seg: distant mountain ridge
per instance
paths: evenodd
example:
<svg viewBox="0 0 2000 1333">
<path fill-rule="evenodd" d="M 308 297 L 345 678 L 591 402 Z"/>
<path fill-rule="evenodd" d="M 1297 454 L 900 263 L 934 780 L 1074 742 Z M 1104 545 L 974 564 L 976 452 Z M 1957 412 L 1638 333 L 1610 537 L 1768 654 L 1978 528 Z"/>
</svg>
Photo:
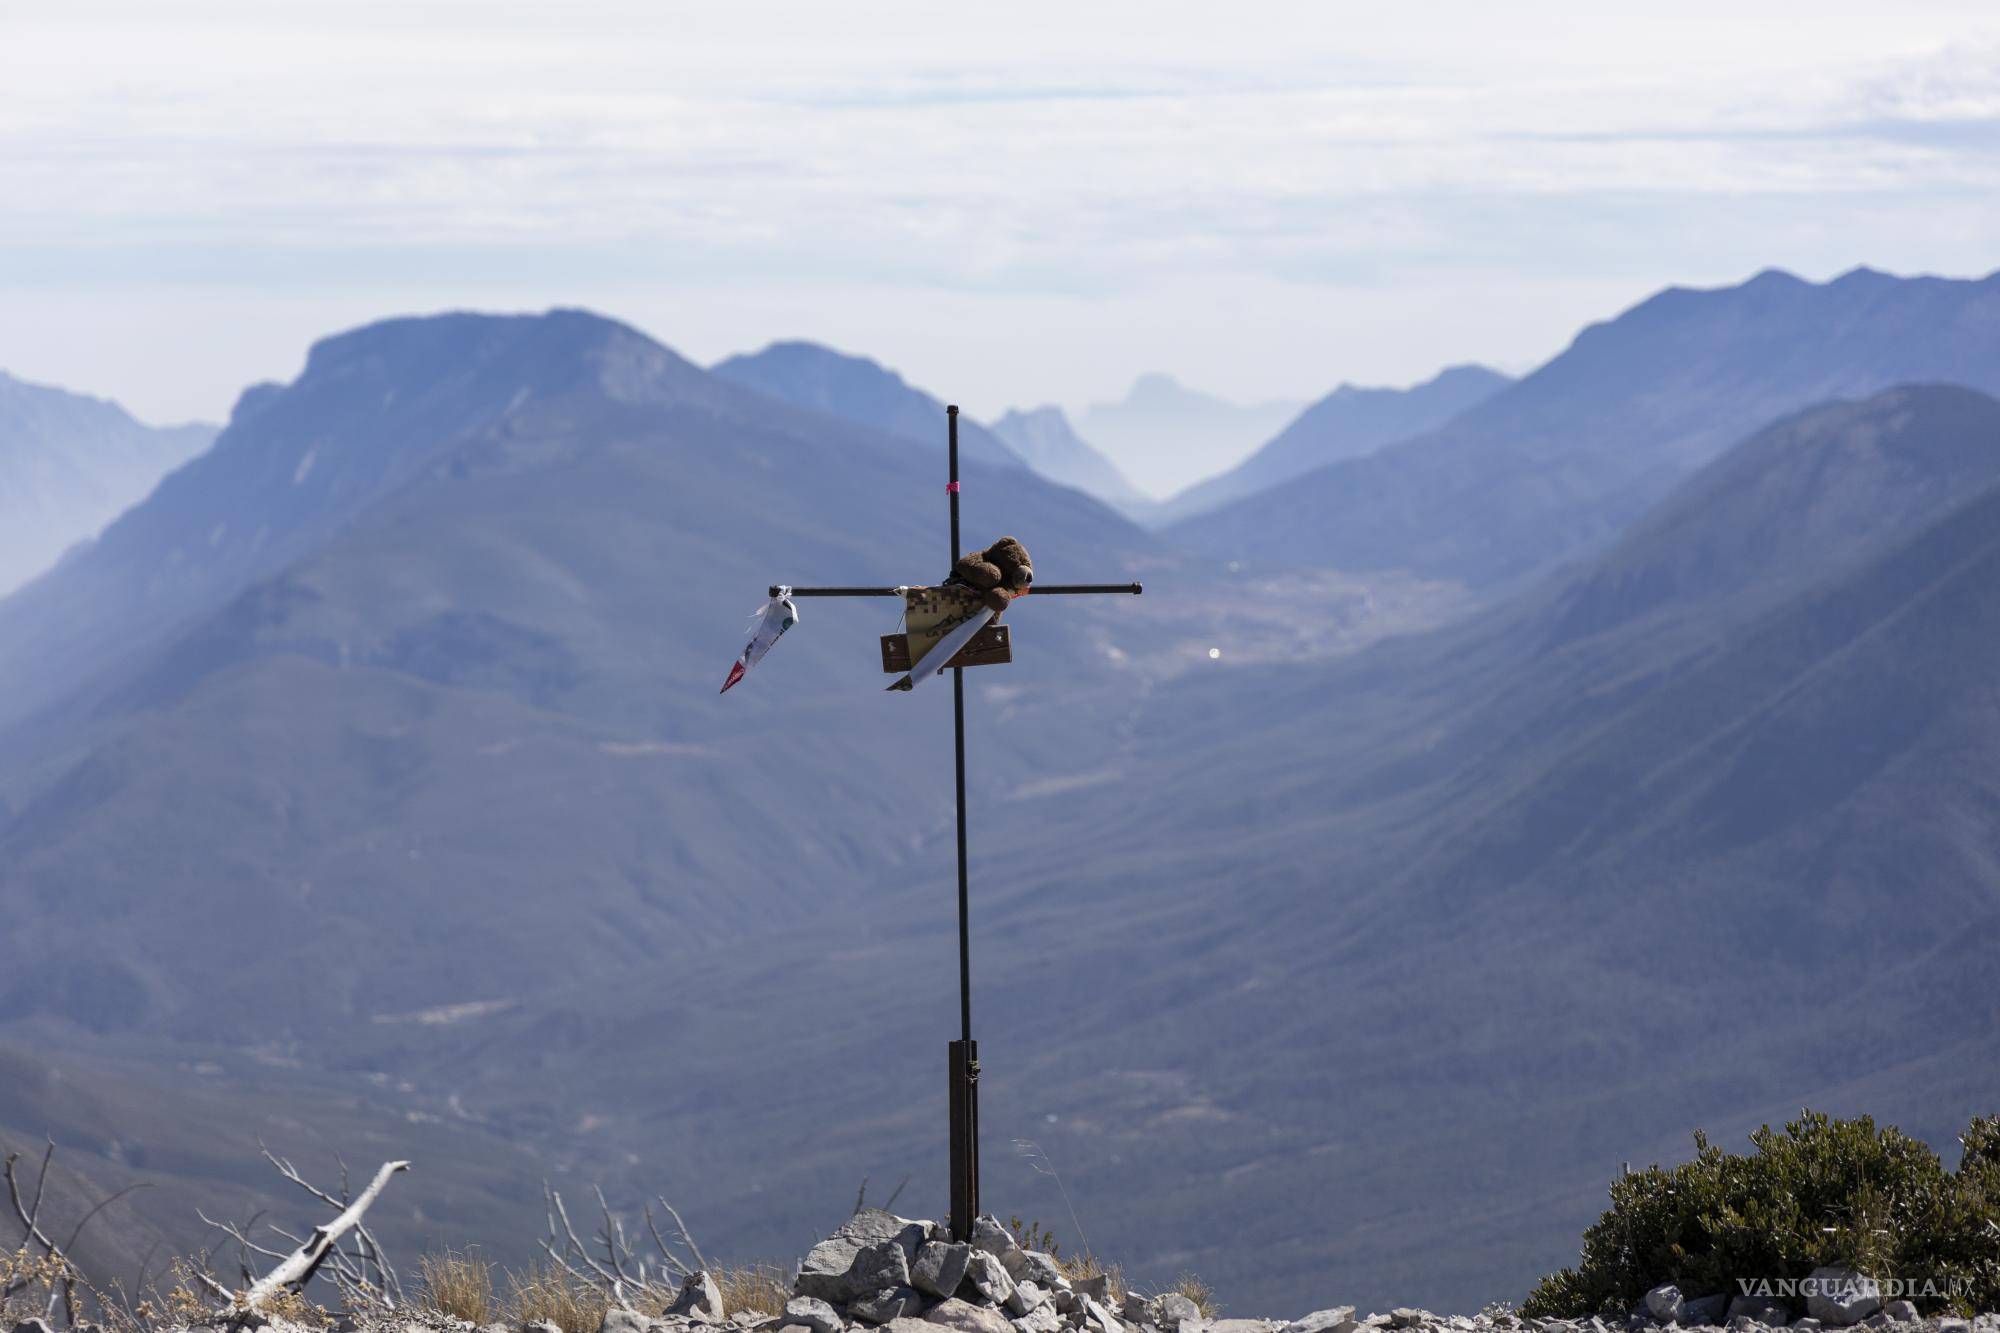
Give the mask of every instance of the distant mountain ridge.
<svg viewBox="0 0 2000 1333">
<path fill-rule="evenodd" d="M 25 382 L 0 371 L 0 598 L 46 569 L 69 547 L 94 535 L 175 466 L 201 452 L 213 438 L 216 428 L 201 423 L 156 428 L 139 423 L 114 402 Z"/>
<path fill-rule="evenodd" d="M 1174 524 L 1172 538 L 1215 559 L 1234 559 L 1261 568 L 1317 564 L 1352 571 L 1401 569 L 1489 588 L 1513 583 L 1600 549 L 1694 469 L 1768 421 L 1828 399 L 1864 396 L 1897 384 L 1943 382 L 1989 391 L 2000 389 L 2000 273 L 1981 280 L 1900 279 L 1861 268 L 1820 285 L 1771 269 L 1733 288 L 1665 290 L 1606 323 L 1590 326 L 1549 363 L 1439 428 L 1362 458 L 1324 466 L 1278 488 Z"/>
<path fill-rule="evenodd" d="M 1138 491 L 1109 459 L 1078 436 L 1061 409 L 1052 405 L 1029 410 L 1010 409 L 991 429 L 1038 472 L 1058 482 L 1090 493 L 1135 521 L 1145 523 L 1155 518 L 1161 506 Z"/>
<path fill-rule="evenodd" d="M 1226 472 L 1196 484 L 1171 497 L 1161 515 L 1169 521 L 1186 518 L 1290 480 L 1329 463 L 1367 455 L 1382 446 L 1436 427 L 1514 382 L 1509 377 L 1481 366 L 1468 364 L 1446 368 L 1431 379 L 1405 389 L 1369 388 L 1345 383 L 1310 406 L 1254 454 Z"/>
<path fill-rule="evenodd" d="M 874 361 L 805 341 L 780 341 L 755 353 L 734 355 L 710 367 L 714 375 L 784 402 L 821 412 L 888 435 L 942 450 L 946 445 L 945 403 L 906 383 L 900 375 Z M 959 421 L 961 458 L 976 458 L 989 464 L 1026 466 L 1015 452 L 995 434 L 962 412 Z"/>
<path fill-rule="evenodd" d="M 130 662 L 133 648 L 220 604 L 323 542 L 363 510 L 425 472 L 445 450 L 494 428 L 527 402 L 568 392 L 596 379 L 606 394 L 642 399 L 672 382 L 695 398 L 714 398 L 718 387 L 691 364 L 621 327 L 580 312 L 558 311 L 545 316 L 445 316 L 392 320 L 319 341 L 295 384 L 247 389 L 209 451 L 108 527 L 96 543 L 54 573 L 0 603 L 0 731 L 117 663 Z"/>
<path fill-rule="evenodd" d="M 1145 494 L 1166 498 L 1234 463 L 1271 437 L 1298 413 L 1301 404 L 1287 400 L 1244 405 L 1187 387 L 1170 375 L 1156 372 L 1139 376 L 1120 402 L 1090 404 L 1076 420 L 1078 432 L 1112 460 Z"/>
</svg>

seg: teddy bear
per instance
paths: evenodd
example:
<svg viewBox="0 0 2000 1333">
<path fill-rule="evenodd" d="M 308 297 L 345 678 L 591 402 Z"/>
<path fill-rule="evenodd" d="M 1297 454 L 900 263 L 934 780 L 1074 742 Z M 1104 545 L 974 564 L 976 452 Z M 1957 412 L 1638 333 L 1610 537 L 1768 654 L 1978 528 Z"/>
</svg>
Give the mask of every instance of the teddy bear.
<svg viewBox="0 0 2000 1333">
<path fill-rule="evenodd" d="M 1027 592 L 1033 580 L 1032 562 L 1026 548 L 1012 536 L 1004 536 L 983 551 L 965 554 L 958 559 L 945 583 L 965 586 L 984 594 L 983 603 L 997 614 L 1005 608 L 1011 598 Z"/>
</svg>

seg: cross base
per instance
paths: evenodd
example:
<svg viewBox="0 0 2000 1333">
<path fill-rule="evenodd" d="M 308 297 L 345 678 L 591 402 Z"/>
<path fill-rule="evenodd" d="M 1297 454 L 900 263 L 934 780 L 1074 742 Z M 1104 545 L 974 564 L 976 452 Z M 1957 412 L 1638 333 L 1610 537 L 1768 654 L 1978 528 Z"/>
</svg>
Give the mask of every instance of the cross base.
<svg viewBox="0 0 2000 1333">
<path fill-rule="evenodd" d="M 953 1240 L 963 1243 L 971 1240 L 974 1219 L 979 1215 L 978 1068 L 976 1041 L 963 1040 L 949 1042 L 950 1164 L 950 1217 Z"/>
</svg>

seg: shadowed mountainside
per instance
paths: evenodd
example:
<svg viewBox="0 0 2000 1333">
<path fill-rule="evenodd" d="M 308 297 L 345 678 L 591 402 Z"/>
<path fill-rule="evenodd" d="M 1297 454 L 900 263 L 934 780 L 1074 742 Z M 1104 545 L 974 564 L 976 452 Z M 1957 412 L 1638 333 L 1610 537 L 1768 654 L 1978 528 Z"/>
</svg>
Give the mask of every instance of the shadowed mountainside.
<svg viewBox="0 0 2000 1333">
<path fill-rule="evenodd" d="M 1354 571 L 1400 569 L 1493 589 L 1600 550 L 1691 471 L 1764 423 L 1826 399 L 1862 396 L 1905 382 L 1949 382 L 1987 391 L 2000 389 L 2000 274 L 1981 281 L 1904 279 L 1859 269 L 1823 285 L 1770 270 L 1736 287 L 1716 290 L 1668 289 L 1604 324 L 1588 327 L 1554 360 L 1433 432 L 1306 474 L 1289 484 L 1173 525 L 1170 538 L 1211 556 L 1259 567 L 1311 565 Z"/>
</svg>

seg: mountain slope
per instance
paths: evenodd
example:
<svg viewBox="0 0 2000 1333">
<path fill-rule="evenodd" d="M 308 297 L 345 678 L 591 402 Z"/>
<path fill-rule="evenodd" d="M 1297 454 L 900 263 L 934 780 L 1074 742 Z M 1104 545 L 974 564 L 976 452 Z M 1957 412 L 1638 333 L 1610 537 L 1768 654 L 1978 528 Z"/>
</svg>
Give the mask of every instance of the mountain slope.
<svg viewBox="0 0 2000 1333">
<path fill-rule="evenodd" d="M 216 988 L 268 994 L 281 976 L 334 968 L 324 991 L 245 1007 L 244 1022 L 304 1032 L 370 1007 L 402 1011 L 490 996 L 492 968 L 523 977 L 571 922 L 571 948 L 636 965 L 664 950 L 743 935 L 772 911 L 837 911 L 912 849 L 867 837 L 900 810 L 933 836 L 942 816 L 926 738 L 942 694 L 881 701 L 874 636 L 895 626 L 896 603 L 808 603 L 802 628 L 743 691 L 715 693 L 748 611 L 771 582 L 918 583 L 948 570 L 936 454 L 767 400 L 704 373 L 621 325 L 568 311 L 535 319 L 446 318 L 383 324 L 319 344 L 299 381 L 241 413 L 212 455 L 230 469 L 224 495 L 204 491 L 206 468 L 187 469 L 100 544 L 108 555 L 137 554 L 149 535 L 180 547 L 218 505 L 242 528 L 286 532 L 209 574 L 197 591 L 243 590 L 129 660 L 93 701 L 94 723 L 40 768 L 15 770 L 0 887 L 49 938 L 87 927 L 105 946 L 107 983 L 78 998 L 35 969 L 0 1000 L 0 1017 L 53 1012 L 101 1030 L 150 1029 L 213 1040 Z M 1011 466 L 965 465 L 967 523 L 1006 521 L 1030 537 L 1044 577 L 1117 577 L 1158 556 L 1152 540 L 1090 499 Z M 1056 603 L 1012 616 L 1025 658 L 1009 679 L 1116 679 L 1100 640 L 1112 607 Z M 261 961 L 199 987 L 165 961 L 207 942 Z M 777 810 L 817 853 L 810 869 L 772 874 L 761 821 Z M 434 385 L 395 432 L 381 424 L 382 385 Z M 341 504 L 299 495 L 316 477 Z M 315 543 L 271 573 L 257 571 L 309 539 Z M 403 923 L 391 940 L 368 942 L 383 920 Z M 420 965 L 446 939 L 462 947 Z"/>
<path fill-rule="evenodd" d="M 0 371 L 0 598 L 43 571 L 71 546 L 94 535 L 174 467 L 205 449 L 216 431 L 200 423 L 158 429 L 141 424 L 114 403 L 20 381 Z"/>
<path fill-rule="evenodd" d="M 394 321 L 320 342 L 292 387 L 260 386 L 245 392 L 211 450 L 106 529 L 99 541 L 61 568 L 0 603 L 0 729 L 28 717 L 102 674 L 106 662 L 129 663 L 135 652 L 307 552 L 378 500 L 420 475 L 444 452 L 539 396 L 561 395 L 585 372 L 578 358 L 552 359 L 551 349 L 591 330 L 595 362 L 612 380 L 642 374 L 628 360 L 648 361 L 655 381 L 670 379 L 699 392 L 707 377 L 670 353 L 619 340 L 576 311 L 539 318 L 458 316 Z"/>
<path fill-rule="evenodd" d="M 1154 373 L 1139 376 L 1121 401 L 1088 406 L 1077 424 L 1083 437 L 1090 440 L 1147 494 L 1164 498 L 1233 465 L 1295 417 L 1301 404 L 1285 401 L 1243 405 L 1188 388 L 1169 375 Z"/>
<path fill-rule="evenodd" d="M 1925 386 L 1780 422 L 1692 480 L 1619 550 L 1460 625 L 1337 662 L 1169 673 L 1139 668 L 1177 642 L 1152 607 L 1200 600 L 1149 539 L 1094 502 L 1017 468 L 968 467 L 968 522 L 1019 531 L 1055 578 L 1167 566 L 1143 603 L 1034 598 L 1010 611 L 1017 661 L 967 676 L 975 979 L 990 1200 L 1025 1217 L 1067 1217 L 1058 1187 L 1005 1143 L 1032 1138 L 1074 1198 L 1091 1246 L 1147 1285 L 1199 1270 L 1239 1309 L 1299 1312 L 1336 1300 L 1474 1307 L 1567 1260 L 1619 1160 L 1681 1151 L 1694 1124 L 1728 1135 L 1803 1100 L 1945 1134 L 1999 1094 L 2000 1025 L 1975 998 L 2000 985 L 1992 895 L 2000 707 L 1980 670 L 2000 647 L 1989 402 Z M 911 1182 L 912 1212 L 942 1203 L 940 1050 L 957 1019 L 946 695 L 884 696 L 871 642 L 895 617 L 870 603 L 818 602 L 742 689 L 713 694 L 744 613 L 770 580 L 898 581 L 943 562 L 935 452 L 684 375 L 628 330 L 591 326 L 537 356 L 570 387 L 517 403 L 504 377 L 414 475 L 136 663 L 81 755 L 25 778 L 0 836 L 0 899 L 25 940 L 93 940 L 87 970 L 57 947 L 9 973 L 0 1034 L 172 1072 L 217 1039 L 266 1055 L 220 1074 L 250 1117 L 303 1087 L 342 1086 L 370 1123 L 463 1126 L 496 1149 L 483 1195 L 524 1197 L 554 1168 L 600 1183 L 625 1206 L 666 1188 L 716 1253 L 784 1256 L 846 1209 L 859 1176 Z M 394 377 L 399 357 L 358 338 L 348 350 Z M 1566 609 L 1589 595 L 1604 611 L 1570 625 Z"/>
<path fill-rule="evenodd" d="M 1368 454 L 1386 444 L 1432 429 L 1510 385 L 1509 377 L 1475 364 L 1446 368 L 1431 379 L 1406 389 L 1368 388 L 1344 384 L 1303 411 L 1273 439 L 1233 469 L 1181 491 L 1164 507 L 1167 519 L 1183 519 L 1277 485 L 1331 463 Z"/>
<path fill-rule="evenodd" d="M 1771 270 L 1737 287 L 1708 291 L 1668 289 L 1608 323 L 1588 328 L 1555 360 L 1434 432 L 1307 474 L 1280 491 L 1251 497 L 1173 526 L 1171 537 L 1213 557 L 1264 565 L 1309 564 L 1359 570 L 1405 569 L 1491 588 L 1597 551 L 1689 472 L 1759 425 L 1827 398 L 1862 396 L 1902 382 L 1946 382 L 2000 390 L 2000 274 L 1981 281 L 1902 279 L 1860 269 L 1820 286 Z"/>
<path fill-rule="evenodd" d="M 1050 479 L 1095 496 L 1135 521 L 1146 522 L 1155 516 L 1160 506 L 1140 493 L 1110 460 L 1078 436 L 1059 407 L 1045 406 L 1027 411 L 1011 410 L 992 426 L 993 432 L 1012 448 L 1029 466 Z"/>
<path fill-rule="evenodd" d="M 1555 611 L 1555 634 L 1568 638 L 1693 601 L 1708 610 L 1745 591 L 1762 598 L 1822 580 L 1840 565 L 1856 563 L 1898 536 L 1906 535 L 2000 478 L 2000 401 L 1950 384 L 1894 388 L 1862 401 L 1822 404 L 1775 423 L 1696 473 L 1566 588 Z"/>
<path fill-rule="evenodd" d="M 906 384 L 898 374 L 867 358 L 848 355 L 805 341 L 776 342 L 756 353 L 733 356 L 712 366 L 712 374 L 778 400 L 819 412 L 898 438 L 943 450 L 946 440 L 944 403 Z M 1014 451 L 989 430 L 962 414 L 959 423 L 961 459 L 976 458 L 995 465 L 1022 465 Z"/>
<path fill-rule="evenodd" d="M 1628 553 L 1562 578 L 1469 624 L 1320 668 L 1186 679 L 1154 701 L 1182 726 L 1149 730 L 1131 765 L 1155 781 L 1129 815 L 1088 803 L 1051 814 L 1054 846 L 1088 835 L 1104 867 L 1167 884 L 1195 934 L 1235 963 L 1176 955 L 1176 973 L 1120 1009 L 1120 1041 L 1166 1066 L 1196 1068 L 1232 1119 L 1205 1126 L 1201 1161 L 1241 1185 L 1261 1277 L 1315 1263 L 1386 1285 L 1396 1273 L 1467 1306 L 1494 1294 L 1472 1271 L 1536 1273 L 1566 1261 L 1619 1159 L 1685 1151 L 1688 1128 L 1742 1129 L 1803 1103 L 1867 1111 L 1949 1138 L 1949 1120 L 2000 1098 L 1990 1005 L 1941 1015 L 1934 979 L 1963 970 L 1992 986 L 2000 931 L 2000 849 L 1989 813 L 2000 806 L 2000 706 L 1981 675 L 2000 643 L 2000 403 L 1928 387 L 1805 414 L 1745 443 L 1658 511 L 1705 575 L 1666 603 L 1643 595 L 1623 614 L 1552 636 L 1577 589 L 1615 599 Z M 1299 1236 L 1318 1199 L 1373 1199 L 1367 1219 Z M 1155 1221 L 1193 1245 L 1204 1213 L 1194 1200 Z M 1847 499 L 1879 487 L 1886 503 L 1849 511 Z M 1799 573 L 1816 560 L 1827 580 L 1801 588 Z M 1312 1050 L 1311 1072 L 1284 1056 Z"/>
</svg>

